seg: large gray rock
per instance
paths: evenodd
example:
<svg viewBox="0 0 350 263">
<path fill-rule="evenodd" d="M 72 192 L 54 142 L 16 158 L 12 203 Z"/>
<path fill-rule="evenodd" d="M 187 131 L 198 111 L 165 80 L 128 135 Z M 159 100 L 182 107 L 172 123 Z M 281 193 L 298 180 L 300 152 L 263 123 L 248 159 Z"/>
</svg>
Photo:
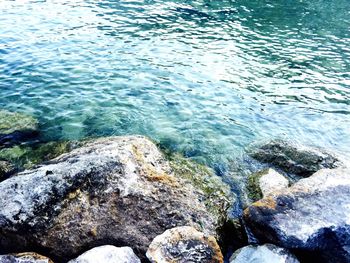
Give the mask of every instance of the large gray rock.
<svg viewBox="0 0 350 263">
<path fill-rule="evenodd" d="M 0 255 L 0 263 L 53 263 L 50 259 L 41 255 L 35 253 L 29 252 L 25 253 L 21 253 L 5 255 Z"/>
<path fill-rule="evenodd" d="M 213 173 L 209 172 L 202 177 L 190 176 L 190 171 L 186 168 L 184 174 L 179 170 L 174 171 L 162 154 L 152 142 L 142 136 L 127 136 L 101 139 L 88 143 L 84 146 L 61 156 L 38 168 L 25 171 L 0 183 L 0 250 L 9 251 L 30 248 L 46 252 L 54 259 L 65 260 L 75 257 L 87 249 L 106 244 L 131 246 L 140 257 L 144 256 L 148 246 L 155 236 L 170 228 L 183 225 L 192 226 L 216 237 L 218 229 L 222 227 L 226 217 L 226 211 L 230 205 L 229 196 L 229 187 L 221 182 Z M 195 178 L 196 188 L 191 182 Z"/>
<path fill-rule="evenodd" d="M 6 144 L 11 143 L 14 141 L 21 140 L 27 137 L 30 137 L 37 133 L 38 127 L 38 121 L 31 116 L 19 113 L 11 112 L 4 110 L 0 110 L 0 146 Z"/>
<path fill-rule="evenodd" d="M 140 263 L 140 260 L 134 253 L 131 247 L 117 247 L 109 245 L 104 246 L 96 247 L 84 253 L 75 259 L 68 262 L 69 263 Z"/>
<path fill-rule="evenodd" d="M 235 252 L 231 257 L 229 262 L 232 263 L 299 263 L 298 259 L 287 250 L 283 248 L 278 247 L 272 244 L 267 244 L 259 246 L 254 246 L 252 245 L 244 247 Z"/>
<path fill-rule="evenodd" d="M 341 162 L 333 155 L 321 149 L 313 148 L 300 145 L 299 144 L 281 140 L 274 140 L 259 146 L 253 146 L 249 151 L 250 156 L 259 161 L 270 164 L 285 171 L 285 172 L 294 174 L 305 177 L 309 176 L 321 169 L 328 168 L 335 168 L 340 166 Z"/>
<path fill-rule="evenodd" d="M 150 245 L 147 254 L 148 259 L 153 263 L 185 263 L 190 262 L 197 263 L 223 263 L 223 256 L 216 240 L 213 236 L 209 236 L 196 230 L 192 227 L 186 226 L 176 227 L 168 230 L 154 239 Z"/>
<path fill-rule="evenodd" d="M 292 249 L 306 258 L 310 257 L 318 262 L 350 262 L 350 173 L 348 168 L 339 168 L 337 169 L 327 169 L 321 170 L 308 178 L 302 179 L 289 188 L 275 193 L 253 204 L 245 210 L 244 217 L 248 226 L 258 239 L 262 242 L 267 242 L 276 244 L 282 247 Z"/>
</svg>

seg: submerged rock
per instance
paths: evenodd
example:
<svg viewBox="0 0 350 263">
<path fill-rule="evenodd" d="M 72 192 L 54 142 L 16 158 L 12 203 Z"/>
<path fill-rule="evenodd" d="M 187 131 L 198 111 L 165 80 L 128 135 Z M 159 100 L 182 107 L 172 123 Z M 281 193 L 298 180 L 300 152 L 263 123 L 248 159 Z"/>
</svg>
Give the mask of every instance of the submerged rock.
<svg viewBox="0 0 350 263">
<path fill-rule="evenodd" d="M 205 192 L 193 186 L 190 179 L 183 178 L 183 174 L 174 171 L 162 154 L 152 142 L 141 136 L 128 136 L 99 139 L 88 143 L 83 147 L 76 149 L 53 160 L 47 164 L 32 170 L 27 170 L 0 183 L 0 250 L 12 251 L 29 247 L 46 252 L 55 259 L 65 260 L 75 257 L 87 249 L 105 244 L 130 246 L 142 258 L 153 238 L 170 228 L 183 225 L 192 226 L 216 237 L 218 229 L 222 227 L 225 211 L 230 205 L 229 187 L 216 178 L 213 173 L 202 178 L 204 186 L 208 181 L 214 180 L 213 189 Z M 205 204 L 209 203 L 217 204 L 216 210 Z"/>
<path fill-rule="evenodd" d="M 248 196 L 251 200 L 256 201 L 271 194 L 275 191 L 287 188 L 289 184 L 288 179 L 281 174 L 270 168 L 253 174 L 248 177 L 247 187 L 248 191 Z"/>
<path fill-rule="evenodd" d="M 287 250 L 276 246 L 271 244 L 264 244 L 266 245 L 256 246 L 251 245 L 242 248 L 235 252 L 231 257 L 229 262 L 232 263 L 290 263 L 299 263 L 298 259 Z"/>
<path fill-rule="evenodd" d="M 209 263 L 223 263 L 223 257 L 220 249 L 214 237 L 206 235 L 189 226 L 183 226 L 170 229 L 155 238 L 150 245 L 146 255 L 152 263 L 184 263 L 188 262 Z"/>
<path fill-rule="evenodd" d="M 334 168 L 338 167 L 342 164 L 335 156 L 320 149 L 302 146 L 297 144 L 281 140 L 274 140 L 262 145 L 251 149 L 249 154 L 256 160 L 273 165 L 288 173 L 290 173 L 305 177 L 309 176 L 321 169 L 328 168 Z"/>
<path fill-rule="evenodd" d="M 15 168 L 10 162 L 6 161 L 1 161 L 0 159 L 0 181 L 4 180 L 7 176 L 14 172 L 15 172 Z"/>
<path fill-rule="evenodd" d="M 16 145 L 11 147 L 0 149 L 0 160 L 3 160 L 13 167 L 17 170 L 30 169 L 36 165 L 52 159 L 62 154 L 70 151 L 79 146 L 83 144 L 79 142 L 61 141 L 53 141 L 49 142 L 32 144 Z M 1 169 L 1 163 L 0 165 L 0 171 Z"/>
<path fill-rule="evenodd" d="M 19 113 L 11 112 L 4 110 L 0 110 L 0 146 L 12 143 L 15 141 L 23 140 L 25 138 L 34 136 L 38 131 L 38 121 L 31 116 Z"/>
<path fill-rule="evenodd" d="M 141 263 L 140 259 L 138 258 L 130 247 L 117 247 L 109 245 L 104 246 L 96 247 L 84 253 L 75 259 L 68 262 L 69 263 Z"/>
<path fill-rule="evenodd" d="M 22 253 L 6 255 L 0 255 L 0 263 L 53 263 L 53 261 L 52 261 L 48 258 L 35 253 L 29 252 L 25 253 Z"/>
<path fill-rule="evenodd" d="M 350 241 L 350 173 L 348 168 L 340 168 L 336 169 L 327 169 L 321 170 L 308 178 L 302 179 L 289 188 L 275 193 L 253 204 L 245 210 L 244 217 L 248 226 L 258 239 L 262 242 L 267 242 L 276 244 L 282 247 L 291 249 L 304 257 L 313 259 L 319 262 L 350 262 L 350 251 L 349 247 Z"/>
</svg>

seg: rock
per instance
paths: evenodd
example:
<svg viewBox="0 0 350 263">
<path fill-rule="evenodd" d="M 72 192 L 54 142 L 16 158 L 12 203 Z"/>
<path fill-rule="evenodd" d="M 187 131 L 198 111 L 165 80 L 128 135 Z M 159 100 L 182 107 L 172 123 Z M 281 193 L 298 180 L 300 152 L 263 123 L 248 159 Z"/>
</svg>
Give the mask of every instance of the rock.
<svg viewBox="0 0 350 263">
<path fill-rule="evenodd" d="M 290 249 L 304 257 L 313 259 L 316 262 L 350 262 L 350 187 L 350 173 L 348 168 L 339 168 L 337 169 L 327 169 L 321 170 L 308 178 L 302 179 L 287 189 L 284 189 L 269 196 L 253 204 L 245 210 L 244 217 L 246 224 L 258 239 L 258 241 L 272 243 Z"/>
<path fill-rule="evenodd" d="M 288 179 L 281 174 L 270 168 L 253 174 L 248 177 L 247 187 L 248 191 L 248 196 L 251 200 L 256 201 L 264 197 L 266 197 L 274 192 L 288 187 L 289 183 Z"/>
<path fill-rule="evenodd" d="M 68 262 L 69 263 L 141 263 L 140 259 L 134 254 L 133 250 L 129 247 L 117 247 L 109 245 L 104 246 L 96 247 L 84 253 L 77 258 Z"/>
<path fill-rule="evenodd" d="M 28 253 L 23 253 L 4 255 L 0 255 L 0 263 L 53 263 L 53 261 L 52 261 L 48 258 L 32 252 L 26 252 Z"/>
<path fill-rule="evenodd" d="M 0 159 L 0 181 L 4 180 L 7 176 L 14 172 L 15 172 L 15 168 L 10 162 L 6 161 L 1 161 Z"/>
<path fill-rule="evenodd" d="M 288 179 L 286 178 L 281 174 L 270 168 L 271 169 L 268 169 L 266 173 L 261 176 L 259 180 L 259 186 L 262 192 L 264 198 L 272 194 L 276 191 L 284 189 L 288 187 L 289 183 Z"/>
<path fill-rule="evenodd" d="M 192 227 L 186 226 L 176 227 L 168 230 L 154 239 L 150 245 L 146 254 L 148 259 L 153 263 L 184 263 L 188 262 L 209 263 L 214 263 L 223 262 L 223 257 L 220 249 L 214 237 L 205 234 L 198 231 Z"/>
<path fill-rule="evenodd" d="M 271 244 L 264 244 L 266 245 L 256 246 L 251 245 L 242 248 L 235 252 L 231 257 L 229 262 L 232 263 L 290 263 L 299 263 L 298 259 L 287 250 L 276 246 Z"/>
<path fill-rule="evenodd" d="M 171 168 L 168 161 L 152 142 L 141 136 L 126 136 L 99 139 L 63 155 L 35 169 L 25 171 L 0 183 L 0 250 L 12 251 L 29 247 L 38 251 L 44 251 L 52 258 L 61 261 L 73 258 L 90 248 L 106 244 L 131 246 L 139 257 L 144 257 L 146 251 L 153 238 L 170 228 L 183 225 L 189 225 L 218 238 L 218 231 L 223 225 L 226 210 L 231 206 L 229 187 L 220 181 L 212 172 L 202 178 L 203 187 L 207 184 L 217 188 L 204 190 L 194 187 L 188 176 Z M 215 208 L 207 204 L 217 204 Z"/>
<path fill-rule="evenodd" d="M 38 121 L 31 116 L 19 113 L 11 112 L 4 110 L 0 110 L 0 146 L 6 144 L 12 143 L 13 141 L 17 141 L 25 139 L 25 138 L 34 136 L 38 131 Z"/>
<path fill-rule="evenodd" d="M 249 150 L 249 154 L 255 159 L 264 163 L 268 163 L 288 173 L 295 174 L 299 176 L 306 177 L 311 175 L 321 169 L 328 168 L 335 168 L 340 166 L 341 162 L 334 156 L 320 149 L 302 146 L 297 144 L 281 140 L 274 140 L 258 147 L 255 147 Z"/>
<path fill-rule="evenodd" d="M 225 201 L 228 195 L 228 188 L 222 186 L 222 182 L 221 178 L 217 176 L 213 176 L 213 171 L 205 166 L 189 160 L 178 154 L 174 154 L 163 150 L 169 162 L 171 168 L 174 173 L 189 181 L 195 188 L 204 192 L 207 198 L 203 200 L 208 210 L 212 213 L 219 216 L 220 225 L 223 226 L 219 229 L 220 237 L 220 243 L 224 245 L 223 249 L 231 249 L 231 247 L 238 248 L 246 244 L 248 239 L 242 219 L 242 209 L 237 196 L 231 193 L 230 197 L 232 204 L 229 209 L 221 204 L 226 204 Z"/>
</svg>

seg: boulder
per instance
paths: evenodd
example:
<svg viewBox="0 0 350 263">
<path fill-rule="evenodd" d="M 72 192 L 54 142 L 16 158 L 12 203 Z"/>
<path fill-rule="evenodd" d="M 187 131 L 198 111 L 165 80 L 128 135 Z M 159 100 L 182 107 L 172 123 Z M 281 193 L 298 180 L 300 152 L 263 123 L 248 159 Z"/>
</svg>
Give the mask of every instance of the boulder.
<svg viewBox="0 0 350 263">
<path fill-rule="evenodd" d="M 248 177 L 247 188 L 248 192 L 248 196 L 252 201 L 256 201 L 273 193 L 278 190 L 284 189 L 288 187 L 289 183 L 288 179 L 273 169 L 270 168 L 265 170 L 252 174 Z"/>
<path fill-rule="evenodd" d="M 209 263 L 223 263 L 223 256 L 216 240 L 213 236 L 206 235 L 189 226 L 183 226 L 181 227 L 176 227 L 168 230 L 154 239 L 150 245 L 146 254 L 148 259 L 153 263 L 184 263 L 188 262 Z"/>
<path fill-rule="evenodd" d="M 15 141 L 23 140 L 25 138 L 34 136 L 38 131 L 38 121 L 31 116 L 19 113 L 11 112 L 4 110 L 0 110 L 0 146 L 12 143 Z"/>
<path fill-rule="evenodd" d="M 48 258 L 32 252 L 29 252 L 25 253 L 21 253 L 5 255 L 0 255 L 0 263 L 53 263 L 53 261 L 52 261 Z"/>
<path fill-rule="evenodd" d="M 257 263 L 255 262 L 264 263 L 299 263 L 298 259 L 286 249 L 278 247 L 272 244 L 267 244 L 259 246 L 250 245 L 242 248 L 236 251 L 230 258 L 229 263 Z"/>
<path fill-rule="evenodd" d="M 117 247 L 109 245 L 105 245 L 91 249 L 81 255 L 75 259 L 68 262 L 69 263 L 141 263 L 140 259 L 138 258 L 130 247 Z"/>
<path fill-rule="evenodd" d="M 300 145 L 299 144 L 281 140 L 274 140 L 259 146 L 255 146 L 248 150 L 250 156 L 261 162 L 270 164 L 286 172 L 300 176 L 305 177 L 309 176 L 321 169 L 328 168 L 334 168 L 339 167 L 341 163 L 338 158 L 329 153 L 324 150 Z"/>
<path fill-rule="evenodd" d="M 118 137 L 104 138 L 89 142 L 84 146 L 62 155 L 35 169 L 25 171 L 0 183 L 0 250 L 7 251 L 23 250 L 29 247 L 38 251 L 44 251 L 52 258 L 61 261 L 73 258 L 90 248 L 102 245 L 131 246 L 139 257 L 144 257 L 148 247 L 154 237 L 173 227 L 185 225 L 192 226 L 208 234 L 218 237 L 218 231 L 225 221 L 226 211 L 231 205 L 230 189 L 211 172 L 203 173 L 203 177 L 189 176 L 187 168 L 185 173 L 173 169 L 166 158 L 150 140 L 141 136 Z M 197 179 L 196 184 L 202 187 L 194 187 L 191 177 Z"/>
<path fill-rule="evenodd" d="M 253 204 L 245 210 L 244 217 L 246 224 L 260 242 L 265 242 L 272 243 L 290 249 L 306 258 L 317 260 L 316 262 L 350 262 L 350 179 L 350 173 L 348 168 L 338 168 L 336 169 L 323 169 L 308 178 L 300 180 L 289 188 L 277 192 Z"/>
</svg>

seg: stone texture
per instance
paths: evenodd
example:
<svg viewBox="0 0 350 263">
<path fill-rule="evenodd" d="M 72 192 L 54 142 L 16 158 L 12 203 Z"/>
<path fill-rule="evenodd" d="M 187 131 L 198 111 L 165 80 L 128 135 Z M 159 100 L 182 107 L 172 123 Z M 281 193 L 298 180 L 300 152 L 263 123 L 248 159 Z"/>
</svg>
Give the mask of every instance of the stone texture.
<svg viewBox="0 0 350 263">
<path fill-rule="evenodd" d="M 336 169 L 323 169 L 308 178 L 302 179 L 289 188 L 275 193 L 253 204 L 245 210 L 244 217 L 247 225 L 259 240 L 259 241 L 273 243 L 283 247 L 291 249 L 303 256 L 322 262 L 350 262 L 350 173 L 348 168 L 340 168 Z"/>
<path fill-rule="evenodd" d="M 335 168 L 340 166 L 341 162 L 336 157 L 322 149 L 313 148 L 300 145 L 299 144 L 281 140 L 274 140 L 259 146 L 253 146 L 249 151 L 250 156 L 261 162 L 270 164 L 288 173 L 290 173 L 305 177 L 309 176 L 321 169 L 328 168 Z"/>
<path fill-rule="evenodd" d="M 32 137 L 36 133 L 38 129 L 38 121 L 31 116 L 19 113 L 11 112 L 4 110 L 0 110 L 0 146 L 6 144 L 11 143 L 15 141 L 21 140 L 27 137 Z"/>
<path fill-rule="evenodd" d="M 259 188 L 260 188 L 264 198 L 272 194 L 276 191 L 284 189 L 288 187 L 289 183 L 288 179 L 286 178 L 281 174 L 270 168 L 260 177 L 259 182 Z"/>
<path fill-rule="evenodd" d="M 244 247 L 235 252 L 231 257 L 229 263 L 299 263 L 298 259 L 287 250 L 276 246 L 271 244 L 267 244 L 259 246 L 254 246 L 252 245 Z"/>
<path fill-rule="evenodd" d="M 53 261 L 52 261 L 48 258 L 35 253 L 29 252 L 25 253 L 21 253 L 5 255 L 0 255 L 0 263 L 53 263 Z"/>
<path fill-rule="evenodd" d="M 223 257 L 219 246 L 213 236 L 209 236 L 196 230 L 192 227 L 186 226 L 176 227 L 168 230 L 154 239 L 150 245 L 146 255 L 152 263 L 184 263 L 188 262 L 209 263 L 223 263 Z"/>
<path fill-rule="evenodd" d="M 221 182 L 212 172 L 202 178 L 203 187 L 194 187 L 188 173 L 182 174 L 180 170 L 175 171 L 154 144 L 146 138 L 139 136 L 127 136 L 100 139 L 88 143 L 83 147 L 71 151 L 35 169 L 25 171 L 0 183 L 0 250 L 9 251 L 23 250 L 29 247 L 39 251 L 45 251 L 52 259 L 67 260 L 73 258 L 90 248 L 102 245 L 131 246 L 139 257 L 143 257 L 153 238 L 170 228 L 183 225 L 189 225 L 217 237 L 217 232 L 223 225 L 227 210 L 231 205 L 229 187 Z M 204 190 L 204 185 L 217 188 Z M 194 177 L 198 186 L 201 178 Z"/>
<path fill-rule="evenodd" d="M 104 246 L 96 247 L 84 253 L 77 258 L 68 262 L 69 263 L 141 263 L 140 259 L 138 258 L 130 247 L 117 247 L 109 245 Z"/>
</svg>

